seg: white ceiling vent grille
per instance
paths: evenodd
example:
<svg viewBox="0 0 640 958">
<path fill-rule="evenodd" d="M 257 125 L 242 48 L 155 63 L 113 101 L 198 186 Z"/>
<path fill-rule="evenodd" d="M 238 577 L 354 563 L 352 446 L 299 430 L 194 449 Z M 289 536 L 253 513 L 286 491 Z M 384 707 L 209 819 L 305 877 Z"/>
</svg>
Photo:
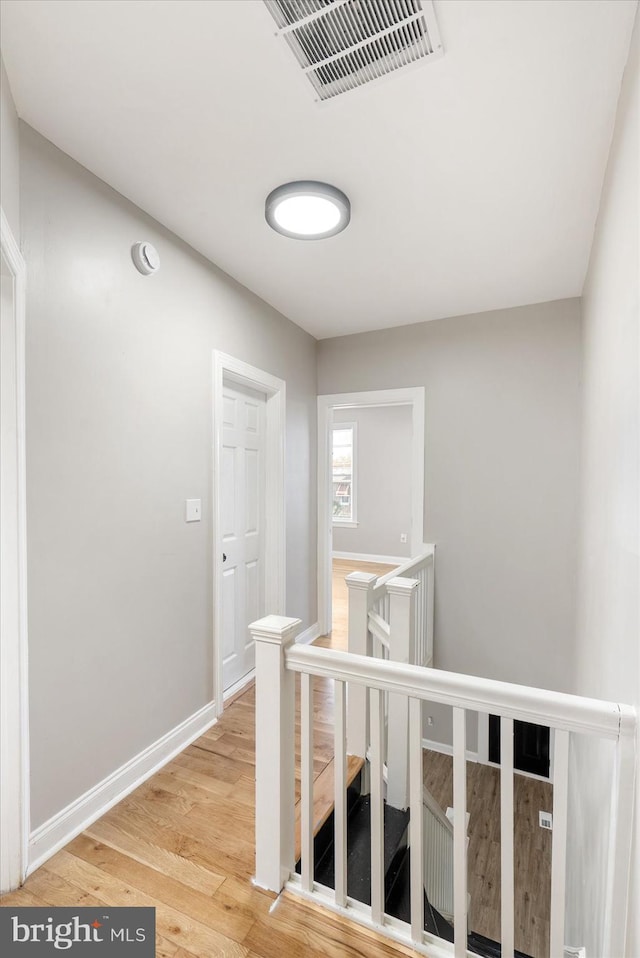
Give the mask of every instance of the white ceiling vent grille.
<svg viewBox="0 0 640 958">
<path fill-rule="evenodd" d="M 442 45 L 431 0 L 264 0 L 278 27 L 278 33 L 285 38 L 321 100 L 325 100 L 360 86 L 422 59 L 442 55 Z"/>
</svg>

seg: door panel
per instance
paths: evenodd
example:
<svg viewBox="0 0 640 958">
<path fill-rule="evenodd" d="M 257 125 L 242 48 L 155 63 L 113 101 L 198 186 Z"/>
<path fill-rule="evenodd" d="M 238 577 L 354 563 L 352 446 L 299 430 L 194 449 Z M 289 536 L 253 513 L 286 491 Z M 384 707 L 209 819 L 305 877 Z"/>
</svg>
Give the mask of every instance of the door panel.
<svg viewBox="0 0 640 958">
<path fill-rule="evenodd" d="M 225 690 L 254 668 L 255 651 L 247 629 L 248 624 L 264 615 L 265 577 L 264 548 L 266 399 L 259 392 L 226 383 L 224 387 L 221 504 L 222 545 L 224 553 L 222 601 L 223 605 L 223 686 Z"/>
<path fill-rule="evenodd" d="M 550 731 L 548 727 L 514 720 L 514 769 L 527 772 L 548 778 L 550 769 Z M 489 761 L 500 765 L 500 716 L 489 715 Z"/>
</svg>

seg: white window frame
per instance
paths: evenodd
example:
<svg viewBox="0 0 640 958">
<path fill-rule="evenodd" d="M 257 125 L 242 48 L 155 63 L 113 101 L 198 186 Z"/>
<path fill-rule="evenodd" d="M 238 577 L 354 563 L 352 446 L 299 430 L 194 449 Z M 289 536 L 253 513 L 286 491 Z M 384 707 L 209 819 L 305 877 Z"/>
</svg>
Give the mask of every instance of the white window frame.
<svg viewBox="0 0 640 958">
<path fill-rule="evenodd" d="M 337 422 L 333 421 L 331 428 L 331 435 L 332 439 L 331 448 L 333 454 L 333 432 L 339 429 L 345 430 L 352 429 L 352 460 L 351 483 L 351 518 L 347 519 L 339 517 L 332 516 L 332 522 L 334 526 L 342 528 L 358 528 L 357 510 L 357 422 L 353 421 L 345 422 Z"/>
</svg>

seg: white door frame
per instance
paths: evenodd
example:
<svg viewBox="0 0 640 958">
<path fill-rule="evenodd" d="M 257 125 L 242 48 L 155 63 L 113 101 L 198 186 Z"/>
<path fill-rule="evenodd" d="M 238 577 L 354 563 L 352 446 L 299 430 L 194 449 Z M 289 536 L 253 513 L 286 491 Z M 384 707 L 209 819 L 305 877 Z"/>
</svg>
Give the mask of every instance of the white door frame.
<svg viewBox="0 0 640 958">
<path fill-rule="evenodd" d="M 2 492 L 0 531 L 1 546 L 0 555 L 0 709 L 0 894 L 20 887 L 26 877 L 30 825 L 27 617 L 25 425 L 25 310 L 26 266 L 4 213 L 0 209 L 2 257 L 13 279 L 12 314 L 2 318 L 7 338 L 2 342 L 0 375 L 5 384 L 9 383 L 12 393 L 9 403 L 9 426 L 2 437 L 0 455 L 0 487 Z"/>
<path fill-rule="evenodd" d="M 411 494 L 412 517 L 411 534 L 411 555 L 418 555 L 424 541 L 424 461 L 425 387 L 404 388 L 324 395 L 318 396 L 318 612 L 318 623 L 321 636 L 331 630 L 332 614 L 332 539 L 333 531 L 331 501 L 331 428 L 333 421 L 333 410 L 339 407 L 408 405 L 412 406 L 412 443 Z"/>
<path fill-rule="evenodd" d="M 223 386 L 228 382 L 254 389 L 266 395 L 265 467 L 265 608 L 269 614 L 285 615 L 285 417 L 286 385 L 284 381 L 227 354 L 214 349 L 213 358 L 213 491 L 212 500 L 213 584 L 213 632 L 214 692 L 217 716 L 222 714 L 224 706 L 222 663 L 222 594 L 223 554 L 221 511 L 221 454 L 223 430 Z"/>
</svg>

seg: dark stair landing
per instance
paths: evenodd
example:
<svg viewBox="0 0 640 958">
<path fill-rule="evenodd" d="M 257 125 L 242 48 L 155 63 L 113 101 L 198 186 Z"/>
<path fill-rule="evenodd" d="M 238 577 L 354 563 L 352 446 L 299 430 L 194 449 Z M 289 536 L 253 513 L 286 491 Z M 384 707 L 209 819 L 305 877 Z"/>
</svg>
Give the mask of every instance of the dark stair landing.
<svg viewBox="0 0 640 958">
<path fill-rule="evenodd" d="M 410 850 L 407 846 L 407 832 L 410 812 L 395 809 L 385 804 L 384 820 L 385 913 L 410 924 Z M 348 811 L 347 826 L 347 892 L 349 896 L 366 904 L 371 903 L 370 873 L 371 869 L 370 829 L 371 825 L 370 797 L 359 795 L 359 780 L 348 789 L 347 802 Z M 335 888 L 334 855 L 334 816 L 333 811 L 314 838 L 314 881 L 330 888 Z M 425 931 L 453 943 L 453 926 L 430 903 L 425 892 L 424 899 Z M 468 937 L 468 949 L 471 953 L 489 958 L 501 958 L 500 944 L 472 931 Z M 529 958 L 522 953 L 515 951 L 515 958 Z M 296 866 L 297 873 L 301 870 L 299 861 Z"/>
</svg>

